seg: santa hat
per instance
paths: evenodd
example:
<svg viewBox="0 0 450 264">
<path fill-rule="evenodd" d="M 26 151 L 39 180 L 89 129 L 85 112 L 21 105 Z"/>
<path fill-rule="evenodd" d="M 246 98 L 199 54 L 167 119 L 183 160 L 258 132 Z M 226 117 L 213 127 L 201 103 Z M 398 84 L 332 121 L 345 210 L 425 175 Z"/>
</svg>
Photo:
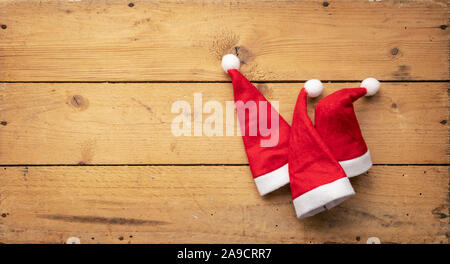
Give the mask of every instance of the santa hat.
<svg viewBox="0 0 450 264">
<path fill-rule="evenodd" d="M 318 132 L 342 167 L 348 177 L 358 176 L 371 168 L 372 164 L 370 153 L 364 140 L 354 111 L 353 102 L 364 95 L 368 96 L 372 96 L 379 90 L 380 82 L 373 78 L 367 78 L 361 83 L 361 87 L 357 88 L 349 88 L 340 90 L 329 95 L 322 99 L 317 105 L 315 109 L 315 126 Z"/>
<path fill-rule="evenodd" d="M 255 86 L 254 86 L 238 71 L 240 66 L 240 61 L 238 57 L 232 54 L 228 54 L 223 57 L 222 62 L 223 69 L 230 75 L 233 85 L 234 97 L 243 140 L 251 171 L 260 195 L 264 195 L 273 191 L 289 183 L 288 160 L 288 147 L 290 126 L 271 105 Z M 271 127 L 272 135 L 263 135 L 260 130 L 262 123 L 266 123 L 262 126 L 266 128 Z M 271 138 L 274 142 L 269 142 Z"/>
<path fill-rule="evenodd" d="M 350 197 L 355 193 L 348 178 L 346 176 L 344 171 L 333 156 L 330 150 L 315 129 L 307 113 L 307 96 L 317 96 L 322 91 L 322 84 L 317 80 L 309 80 L 302 88 L 298 97 L 294 112 L 290 136 L 289 157 L 289 165 L 290 183 L 294 207 L 298 218 L 303 218 L 315 215 L 320 212 L 333 207 L 339 204 Z"/>
</svg>

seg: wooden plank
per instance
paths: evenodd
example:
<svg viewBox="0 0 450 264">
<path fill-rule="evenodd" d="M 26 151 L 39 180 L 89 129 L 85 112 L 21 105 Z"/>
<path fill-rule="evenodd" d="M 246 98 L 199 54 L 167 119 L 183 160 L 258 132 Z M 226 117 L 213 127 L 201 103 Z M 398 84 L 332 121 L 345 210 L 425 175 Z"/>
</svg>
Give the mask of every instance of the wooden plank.
<svg viewBox="0 0 450 264">
<path fill-rule="evenodd" d="M 252 80 L 306 80 L 314 77 L 326 80 L 359 80 L 371 75 L 382 80 L 448 80 L 449 57 L 448 40 L 448 1 L 333 1 L 325 8 L 322 1 L 249 1 L 133 1 L 134 7 L 128 7 L 129 1 L 18 1 L 8 0 L 0 2 L 0 23 L 5 27 L 0 32 L 0 81 L 110 81 L 114 80 L 177 81 L 196 81 L 229 80 L 220 67 L 221 56 L 237 50 L 240 57 L 245 63 L 241 70 Z"/>
<path fill-rule="evenodd" d="M 201 93 L 203 105 L 215 99 L 223 109 L 224 121 L 226 113 L 226 101 L 233 101 L 232 87 L 230 83 L 160 84 L 59 84 L 48 83 L 42 84 L 14 83 L 10 84 L 0 84 L 2 100 L 0 106 L 0 146 L 0 164 L 195 164 L 246 164 L 247 160 L 240 135 L 226 136 L 227 125 L 237 131 L 236 116 L 228 125 L 223 121 L 223 136 L 193 136 L 193 123 L 190 136 L 173 136 L 171 129 L 172 121 L 180 114 L 171 112 L 172 104 L 181 99 L 191 104 L 190 120 L 194 115 L 194 93 Z M 380 93 L 372 98 L 363 98 L 356 103 L 356 112 L 375 163 L 411 164 L 418 163 L 447 163 L 448 123 L 448 83 L 383 83 Z M 290 124 L 297 95 L 302 84 L 292 83 L 257 84 L 269 100 L 278 100 L 281 113 Z M 325 94 L 344 87 L 356 87 L 359 83 L 334 83 L 325 85 Z M 315 101 L 308 104 L 311 115 Z M 212 114 L 203 114 L 203 122 Z"/>
<path fill-rule="evenodd" d="M 284 243 L 365 243 L 369 237 L 378 237 L 382 243 L 447 243 L 449 230 L 448 219 L 448 166 L 377 166 L 372 168 L 368 174 L 351 179 L 357 195 L 332 210 L 304 220 L 296 219 L 288 186 L 264 198 L 258 195 L 247 166 L 101 166 L 14 167 L 0 168 L 0 221 L 0 243 L 63 243 L 70 237 L 78 237 L 82 243 Z"/>
</svg>

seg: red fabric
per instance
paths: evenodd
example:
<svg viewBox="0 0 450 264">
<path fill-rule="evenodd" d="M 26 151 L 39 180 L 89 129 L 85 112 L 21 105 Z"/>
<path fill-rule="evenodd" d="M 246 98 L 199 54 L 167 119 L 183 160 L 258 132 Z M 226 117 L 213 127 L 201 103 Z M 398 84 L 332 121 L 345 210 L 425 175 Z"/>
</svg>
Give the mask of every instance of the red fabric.
<svg viewBox="0 0 450 264">
<path fill-rule="evenodd" d="M 281 117 L 261 93 L 237 70 L 231 68 L 228 72 L 232 80 L 233 85 L 235 102 L 242 101 L 244 104 L 250 101 L 256 102 L 257 115 L 250 115 L 248 110 L 245 115 L 238 115 L 241 126 L 243 140 L 253 178 L 260 176 L 280 168 L 288 162 L 288 151 L 290 127 L 288 123 Z M 260 115 L 259 108 L 261 102 L 267 102 L 267 127 L 270 128 L 272 126 L 271 109 L 278 115 L 279 124 L 278 137 L 278 143 L 272 147 L 261 147 L 261 140 L 266 140 L 271 138 L 271 136 L 265 136 L 261 135 L 259 127 L 259 119 Z M 249 130 L 251 125 L 256 125 L 256 135 L 250 135 Z M 237 111 L 240 106 L 236 103 Z"/>
<path fill-rule="evenodd" d="M 307 95 L 306 90 L 302 88 L 298 97 L 294 112 L 290 137 L 290 142 L 288 158 L 289 162 L 290 183 L 293 199 L 305 193 L 322 185 L 327 184 L 346 177 L 345 173 L 332 154 L 315 129 L 307 113 Z"/>
<path fill-rule="evenodd" d="M 363 137 L 354 111 L 353 102 L 367 93 L 366 88 L 346 88 L 333 93 L 320 100 L 315 109 L 315 126 L 317 131 L 331 150 L 335 158 L 339 161 L 349 160 L 360 156 L 366 153 L 368 149 Z"/>
</svg>

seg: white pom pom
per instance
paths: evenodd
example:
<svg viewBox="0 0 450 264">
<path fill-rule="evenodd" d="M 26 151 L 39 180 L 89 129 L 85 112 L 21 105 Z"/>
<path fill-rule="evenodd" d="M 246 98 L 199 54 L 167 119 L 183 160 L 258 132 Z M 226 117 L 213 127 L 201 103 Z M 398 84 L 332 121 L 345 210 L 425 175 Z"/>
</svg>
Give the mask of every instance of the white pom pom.
<svg viewBox="0 0 450 264">
<path fill-rule="evenodd" d="M 323 85 L 321 81 L 317 79 L 310 79 L 312 80 L 308 80 L 304 85 L 304 89 L 305 87 L 308 96 L 311 97 L 316 97 L 320 95 L 322 93 L 323 89 Z"/>
<path fill-rule="evenodd" d="M 239 70 L 240 66 L 240 59 L 236 56 L 233 54 L 228 54 L 222 57 L 222 67 L 224 70 L 224 71 L 228 73 L 228 70 L 233 69 Z"/>
<path fill-rule="evenodd" d="M 377 93 L 380 87 L 380 82 L 374 78 L 372 78 L 370 77 L 363 80 L 360 86 L 366 88 L 367 92 L 366 96 L 371 96 Z"/>
</svg>

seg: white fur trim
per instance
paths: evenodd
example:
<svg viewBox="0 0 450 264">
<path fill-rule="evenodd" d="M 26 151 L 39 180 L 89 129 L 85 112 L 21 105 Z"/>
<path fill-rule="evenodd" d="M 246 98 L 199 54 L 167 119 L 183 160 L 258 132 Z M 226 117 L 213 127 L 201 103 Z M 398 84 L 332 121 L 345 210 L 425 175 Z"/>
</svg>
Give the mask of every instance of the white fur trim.
<svg viewBox="0 0 450 264">
<path fill-rule="evenodd" d="M 297 216 L 300 219 L 312 216 L 325 210 L 330 209 L 335 206 L 341 203 L 350 197 L 355 194 L 355 193 L 348 178 L 346 177 L 324 185 L 318 187 L 305 193 L 298 197 L 293 200 L 293 202 Z"/>
<path fill-rule="evenodd" d="M 320 95 L 322 93 L 323 89 L 323 85 L 321 81 L 317 79 L 310 79 L 312 80 L 308 80 L 304 85 L 304 87 L 309 97 L 316 97 Z"/>
<path fill-rule="evenodd" d="M 240 60 L 236 55 L 232 54 L 228 54 L 222 57 L 222 67 L 224 70 L 224 71 L 228 73 L 228 70 L 233 69 L 239 70 L 240 66 Z"/>
<path fill-rule="evenodd" d="M 377 93 L 380 87 L 380 82 L 374 78 L 370 77 L 371 78 L 367 78 L 362 81 L 361 86 L 362 87 L 366 88 L 367 91 L 366 96 L 371 96 Z"/>
<path fill-rule="evenodd" d="M 262 196 L 271 192 L 289 183 L 289 175 L 288 164 L 286 164 L 281 167 L 275 170 L 258 177 L 254 179 L 258 190 L 261 196 Z"/>
<path fill-rule="evenodd" d="M 367 171 L 372 167 L 372 163 L 369 150 L 364 154 L 356 158 L 350 160 L 340 161 L 339 162 L 339 163 L 344 170 L 347 176 L 348 177 L 352 177 L 357 176 Z"/>
</svg>

